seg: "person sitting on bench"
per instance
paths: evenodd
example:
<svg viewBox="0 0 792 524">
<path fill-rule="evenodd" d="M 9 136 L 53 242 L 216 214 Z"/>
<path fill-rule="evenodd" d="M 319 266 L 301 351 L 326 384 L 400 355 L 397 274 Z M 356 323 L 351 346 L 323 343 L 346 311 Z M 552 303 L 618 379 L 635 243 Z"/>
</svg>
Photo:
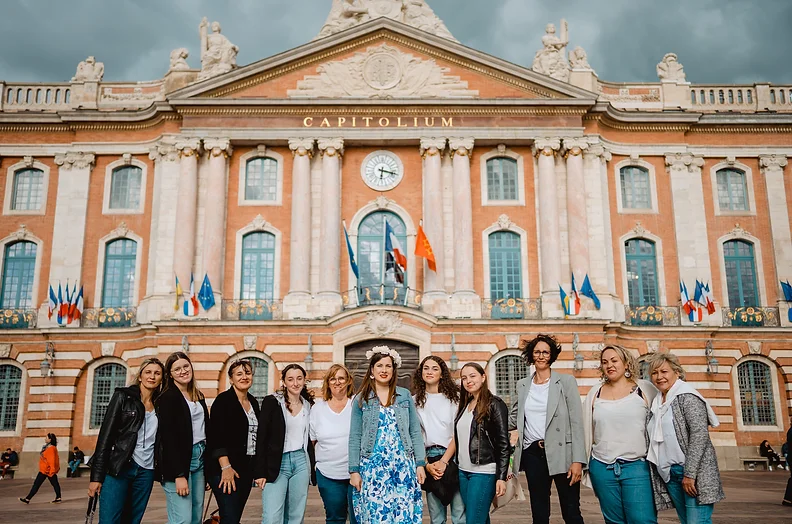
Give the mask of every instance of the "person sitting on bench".
<svg viewBox="0 0 792 524">
<path fill-rule="evenodd" d="M 779 466 L 783 463 L 782 458 L 776 453 L 767 440 L 764 440 L 759 447 L 759 452 L 760 456 L 768 459 L 768 465 L 771 469 L 774 465 Z"/>
<path fill-rule="evenodd" d="M 69 453 L 68 470 L 68 474 L 73 477 L 74 477 L 80 465 L 84 462 L 85 456 L 84 452 L 80 450 L 78 446 L 74 446 L 73 451 Z"/>
<path fill-rule="evenodd" d="M 7 449 L 0 458 L 0 467 L 2 468 L 2 472 L 0 475 L 0 480 L 4 479 L 7 473 L 9 467 L 18 465 L 18 454 L 10 448 Z"/>
</svg>

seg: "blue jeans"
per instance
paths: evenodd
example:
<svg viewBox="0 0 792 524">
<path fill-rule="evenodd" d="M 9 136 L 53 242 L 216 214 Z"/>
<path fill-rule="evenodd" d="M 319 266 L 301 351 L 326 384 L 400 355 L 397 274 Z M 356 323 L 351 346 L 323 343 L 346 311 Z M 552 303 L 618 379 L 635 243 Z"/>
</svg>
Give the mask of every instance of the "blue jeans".
<svg viewBox="0 0 792 524">
<path fill-rule="evenodd" d="M 607 464 L 592 458 L 589 465 L 589 474 L 606 524 L 657 524 L 657 516 L 655 507 L 648 463 L 644 460 L 629 461 L 619 460 L 612 464 Z"/>
<path fill-rule="evenodd" d="M 106 475 L 100 494 L 99 505 L 99 524 L 139 524 L 142 520 L 152 491 L 154 479 L 154 471 L 142 468 L 133 461 L 126 465 L 117 476 Z"/>
<path fill-rule="evenodd" d="M 224 493 L 220 487 L 221 475 L 215 475 L 207 479 L 212 490 L 218 505 L 220 519 L 223 524 L 239 524 L 241 519 L 252 488 L 254 467 L 256 457 L 255 456 L 247 456 L 245 460 L 233 466 L 239 477 L 235 481 L 235 489 L 229 493 Z"/>
<path fill-rule="evenodd" d="M 279 474 L 275 482 L 267 482 L 262 493 L 262 524 L 302 524 L 306 507 L 310 474 L 307 453 L 301 449 L 295 451 L 283 453 Z"/>
<path fill-rule="evenodd" d="M 461 497 L 464 502 L 466 520 L 472 524 L 490 524 L 489 510 L 495 494 L 496 474 L 472 473 L 460 470 L 459 475 Z"/>
<path fill-rule="evenodd" d="M 317 467 L 316 472 L 317 486 L 325 508 L 326 518 L 326 524 L 337 523 L 346 523 L 348 516 L 350 524 L 357 524 L 352 507 L 352 487 L 348 479 L 338 480 L 325 477 Z"/>
<path fill-rule="evenodd" d="M 447 521 L 447 506 L 444 506 L 440 500 L 433 494 L 426 492 L 426 501 L 429 512 L 431 524 L 445 524 Z M 458 491 L 454 496 L 450 504 L 452 520 L 452 524 L 466 524 L 465 511 L 465 506 L 462 499 L 461 493 Z M 444 456 L 445 449 L 438 446 L 434 446 L 427 449 L 427 458 L 433 457 Z"/>
<path fill-rule="evenodd" d="M 177 495 L 175 482 L 163 482 L 162 485 L 165 492 L 168 520 L 168 524 L 201 524 L 204 502 L 205 483 L 204 470 L 204 461 L 205 441 L 193 445 L 190 466 L 190 475 L 187 479 L 190 493 L 186 496 Z"/>
<path fill-rule="evenodd" d="M 714 504 L 700 505 L 695 498 L 687 495 L 682 486 L 682 482 L 684 478 L 684 466 L 674 464 L 671 468 L 671 478 L 667 485 L 668 491 L 681 523 L 682 524 L 711 524 Z"/>
</svg>

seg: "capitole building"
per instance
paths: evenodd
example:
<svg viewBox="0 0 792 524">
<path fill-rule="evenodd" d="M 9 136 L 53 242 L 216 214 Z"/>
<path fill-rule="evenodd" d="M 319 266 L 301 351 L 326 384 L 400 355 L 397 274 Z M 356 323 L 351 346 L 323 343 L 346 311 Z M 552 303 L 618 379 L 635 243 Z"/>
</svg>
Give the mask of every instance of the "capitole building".
<svg viewBox="0 0 792 524">
<path fill-rule="evenodd" d="M 237 48 L 216 23 L 200 25 L 201 69 L 191 68 L 187 49 L 175 49 L 163 79 L 138 82 L 104 82 L 104 64 L 89 56 L 69 83 L 22 83 L 0 80 L 0 201 L 0 448 L 23 450 L 18 474 L 35 475 L 43 435 L 56 433 L 62 454 L 76 444 L 91 454 L 113 388 L 129 383 L 143 359 L 185 349 L 193 360 L 199 386 L 209 400 L 229 386 L 225 370 L 236 358 L 252 358 L 256 368 L 254 394 L 260 398 L 280 387 L 280 369 L 292 362 L 303 364 L 315 389 L 332 363 L 345 363 L 359 375 L 369 348 L 385 343 L 402 353 L 401 384 L 427 354 L 441 355 L 455 374 L 469 360 L 486 366 L 492 390 L 509 402 L 528 370 L 519 357 L 520 342 L 538 333 L 556 334 L 564 348 L 553 368 L 576 376 L 582 396 L 599 381 L 597 352 L 606 344 L 622 344 L 641 358 L 667 349 L 680 357 L 690 382 L 711 402 L 722 424 L 710 431 L 723 469 L 740 469 L 755 461 L 762 439 L 780 447 L 792 408 L 792 325 L 781 282 L 792 278 L 792 182 L 787 158 L 792 155 L 792 86 L 690 84 L 675 54 L 647 58 L 647 68 L 657 67 L 657 83 L 613 83 L 598 78 L 582 48 L 570 46 L 566 22 L 533 37 L 538 51 L 530 69 L 460 44 L 423 0 L 336 0 L 320 35 L 304 45 L 245 66 L 236 64 Z M 61 325 L 48 314 L 49 291 L 76 287 L 84 291 L 82 318 Z M 696 280 L 710 288 L 715 310 L 691 321 L 680 299 L 680 281 L 693 299 Z M 386 264 L 384 234 L 388 226 L 408 257 L 402 283 Z M 583 295 L 578 314 L 566 314 L 560 293 L 571 294 L 572 274 L 579 290 L 586 276 L 600 304 Z M 192 274 L 196 294 L 207 280 L 216 305 L 185 316 Z M 434 251 L 436 272 L 414 252 L 421 227 Z M 344 227 L 360 274 L 352 270 Z"/>
</svg>

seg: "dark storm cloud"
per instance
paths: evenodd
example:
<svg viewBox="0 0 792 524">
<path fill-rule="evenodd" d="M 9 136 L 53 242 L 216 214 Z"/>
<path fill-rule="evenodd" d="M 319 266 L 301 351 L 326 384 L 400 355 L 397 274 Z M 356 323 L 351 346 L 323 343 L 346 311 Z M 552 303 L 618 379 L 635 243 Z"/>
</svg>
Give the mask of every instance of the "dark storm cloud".
<svg viewBox="0 0 792 524">
<path fill-rule="evenodd" d="M 789 54 L 792 50 L 792 1 L 788 0 L 496 0 L 429 0 L 430 5 L 463 44 L 529 67 L 538 48 L 545 24 L 567 18 L 570 28 L 570 48 L 579 44 L 587 50 L 590 62 L 601 79 L 617 82 L 656 81 L 655 65 L 667 51 L 677 53 L 690 81 L 701 83 L 748 83 L 759 82 L 792 83 Z M 7 81 L 69 81 L 79 61 L 92 54 L 105 63 L 105 80 L 143 80 L 160 78 L 167 69 L 169 52 L 176 47 L 188 47 L 192 67 L 199 67 L 198 24 L 203 16 L 220 21 L 225 35 L 240 47 L 239 64 L 246 64 L 305 43 L 317 34 L 330 8 L 331 0 L 3 0 L 0 18 L 0 79 Z"/>
</svg>

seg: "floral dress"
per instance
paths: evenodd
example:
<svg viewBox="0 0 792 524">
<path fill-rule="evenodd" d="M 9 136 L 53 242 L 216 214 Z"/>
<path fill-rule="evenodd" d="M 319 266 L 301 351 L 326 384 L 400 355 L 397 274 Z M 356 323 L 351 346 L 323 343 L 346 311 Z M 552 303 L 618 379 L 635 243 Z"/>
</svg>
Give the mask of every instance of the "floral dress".
<svg viewBox="0 0 792 524">
<path fill-rule="evenodd" d="M 406 452 L 401 440 L 393 408 L 380 406 L 376 442 L 372 454 L 361 460 L 360 472 L 362 479 L 362 491 L 353 490 L 353 504 L 355 516 L 359 524 L 421 524 L 423 504 L 420 488 L 417 481 L 415 458 Z"/>
</svg>

